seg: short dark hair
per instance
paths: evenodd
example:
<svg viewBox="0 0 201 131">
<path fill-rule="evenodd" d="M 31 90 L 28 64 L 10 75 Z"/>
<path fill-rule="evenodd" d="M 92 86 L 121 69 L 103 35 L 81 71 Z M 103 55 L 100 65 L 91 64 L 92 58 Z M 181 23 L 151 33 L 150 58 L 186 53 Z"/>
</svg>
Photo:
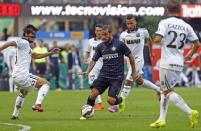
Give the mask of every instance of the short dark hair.
<svg viewBox="0 0 201 131">
<path fill-rule="evenodd" d="M 107 30 L 110 34 L 112 31 L 112 27 L 109 25 L 103 25 L 103 30 Z"/>
<path fill-rule="evenodd" d="M 96 24 L 95 27 L 96 29 L 96 27 L 103 28 L 103 24 Z"/>
<path fill-rule="evenodd" d="M 136 20 L 136 17 L 134 15 L 130 14 L 129 15 L 128 14 L 126 18 L 127 20 L 134 19 Z"/>
<path fill-rule="evenodd" d="M 30 24 L 28 24 L 28 25 L 24 27 L 23 31 L 24 31 L 23 35 L 25 36 L 25 33 L 34 33 L 38 31 L 38 29 L 34 26 Z"/>
<path fill-rule="evenodd" d="M 168 12 L 173 13 L 179 13 L 180 11 L 180 3 L 178 1 L 174 0 L 169 0 L 168 4 L 167 5 Z"/>
</svg>

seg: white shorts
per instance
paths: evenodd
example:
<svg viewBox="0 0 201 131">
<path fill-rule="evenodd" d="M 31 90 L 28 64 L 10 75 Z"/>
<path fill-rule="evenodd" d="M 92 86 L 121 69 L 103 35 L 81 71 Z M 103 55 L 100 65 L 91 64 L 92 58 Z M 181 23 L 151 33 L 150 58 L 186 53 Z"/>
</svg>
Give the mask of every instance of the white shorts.
<svg viewBox="0 0 201 131">
<path fill-rule="evenodd" d="M 93 68 L 89 74 L 88 77 L 88 83 L 91 85 L 95 79 L 97 79 L 100 73 L 100 69 L 98 68 Z"/>
<path fill-rule="evenodd" d="M 20 74 L 13 76 L 13 78 L 14 82 L 17 87 L 17 89 L 24 89 L 30 91 L 34 89 L 37 81 L 39 78 L 39 77 L 34 75 L 30 73 L 26 75 L 22 74 L 20 76 Z"/>
<path fill-rule="evenodd" d="M 180 80 L 180 73 L 182 72 L 178 71 L 170 70 L 162 68 L 159 69 L 160 84 L 162 89 L 170 89 L 174 87 Z"/>
<path fill-rule="evenodd" d="M 138 77 L 142 75 L 143 74 L 143 70 L 142 70 L 144 65 L 144 61 L 139 61 L 135 63 L 136 72 L 137 74 L 136 73 L 137 77 Z M 126 77 L 126 81 L 127 80 L 133 81 L 132 74 L 132 69 L 130 64 L 128 64 L 128 72 Z"/>
</svg>

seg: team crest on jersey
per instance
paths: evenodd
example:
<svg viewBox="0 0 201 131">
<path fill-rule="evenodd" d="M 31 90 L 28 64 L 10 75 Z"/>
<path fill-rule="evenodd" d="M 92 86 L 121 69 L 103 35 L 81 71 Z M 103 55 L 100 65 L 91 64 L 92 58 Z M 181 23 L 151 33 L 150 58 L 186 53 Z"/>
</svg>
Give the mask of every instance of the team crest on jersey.
<svg viewBox="0 0 201 131">
<path fill-rule="evenodd" d="M 137 32 L 136 37 L 140 37 L 140 33 L 138 33 Z"/>
<path fill-rule="evenodd" d="M 112 48 L 112 51 L 115 51 L 116 49 L 116 47 L 114 45 Z"/>
</svg>

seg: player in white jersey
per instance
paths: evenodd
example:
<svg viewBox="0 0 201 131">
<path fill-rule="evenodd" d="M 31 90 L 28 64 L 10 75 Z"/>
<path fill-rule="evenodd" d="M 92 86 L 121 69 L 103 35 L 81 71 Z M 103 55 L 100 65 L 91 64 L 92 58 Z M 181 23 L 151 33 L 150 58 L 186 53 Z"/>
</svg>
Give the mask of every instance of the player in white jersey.
<svg viewBox="0 0 201 131">
<path fill-rule="evenodd" d="M 149 43 L 148 44 L 150 55 L 151 59 L 153 57 L 152 52 L 152 41 L 147 30 L 148 29 L 137 27 L 137 22 L 134 16 L 132 15 L 128 15 L 126 19 L 127 28 L 128 29 L 123 32 L 122 32 L 120 36 L 120 40 L 122 41 L 128 46 L 132 53 L 135 59 L 135 64 L 137 76 L 136 83 L 141 86 L 145 86 L 145 87 L 153 89 L 157 91 L 158 92 L 160 91 L 160 87 L 159 87 L 155 85 L 151 82 L 149 80 L 143 79 L 143 71 L 142 71 L 144 64 L 144 60 L 143 51 L 145 42 Z M 131 90 L 131 86 L 133 81 L 132 76 L 132 72 L 130 64 L 129 65 L 127 76 L 125 82 L 124 87 L 122 90 L 120 95 L 125 98 L 128 97 L 129 94 Z M 118 110 L 118 106 L 114 106 L 108 109 L 109 112 L 117 112 Z"/>
<path fill-rule="evenodd" d="M 101 38 L 101 34 L 103 25 L 101 24 L 97 24 L 95 27 L 95 37 L 90 39 L 89 40 L 88 46 L 84 61 L 86 62 L 84 63 L 88 63 L 88 61 L 91 61 L 93 56 L 95 52 L 96 47 L 102 42 Z M 102 67 L 103 63 L 103 61 L 101 57 L 96 63 L 94 68 L 92 70 L 88 76 L 89 84 L 91 85 L 95 79 L 97 79 L 98 76 Z M 100 110 L 104 109 L 104 104 L 102 102 L 101 95 L 97 95 L 99 96 L 97 97 L 95 103 L 98 104 L 98 108 L 95 107 L 96 110 Z"/>
<path fill-rule="evenodd" d="M 19 96 L 17 96 L 13 114 L 12 115 L 11 119 L 15 120 L 18 119 L 19 112 L 24 102 L 25 98 L 25 97 L 29 91 L 35 89 L 33 88 L 38 88 L 39 90 L 35 105 L 31 108 L 35 111 L 39 112 L 43 112 L 43 107 L 42 109 L 41 104 L 49 89 L 49 82 L 43 78 L 33 75 L 29 72 L 30 66 L 32 59 L 38 59 L 42 58 L 47 57 L 55 53 L 57 53 L 61 50 L 59 48 L 55 48 L 53 49 L 49 52 L 44 54 L 40 54 L 32 53 L 32 49 L 30 47 L 30 43 L 34 41 L 37 30 L 33 25 L 27 25 L 24 29 L 23 38 L 20 38 L 16 40 L 7 42 L 0 47 L 0 51 L 1 51 L 11 46 L 15 46 L 17 49 L 16 59 L 16 63 L 15 63 L 12 75 L 14 82 L 18 88 L 20 92 Z"/>
<path fill-rule="evenodd" d="M 166 118 L 169 102 L 171 102 L 174 104 L 188 115 L 190 120 L 190 124 L 192 128 L 196 126 L 198 123 L 199 112 L 195 110 L 192 110 L 182 98 L 182 97 L 173 91 L 173 87 L 176 85 L 180 78 L 180 74 L 183 68 L 184 62 L 190 60 L 194 53 L 197 52 L 200 43 L 199 43 L 197 35 L 196 35 L 191 26 L 178 17 L 179 15 L 179 10 L 180 8 L 179 3 L 175 2 L 169 2 L 167 7 L 168 11 L 168 16 L 170 17 L 162 20 L 161 20 L 158 26 L 158 30 L 156 32 L 156 36 L 154 40 L 154 43 L 159 44 L 161 44 L 161 57 L 159 73 L 160 75 L 161 91 L 162 91 L 161 95 L 160 108 L 160 115 L 158 119 L 158 120 L 151 124 L 149 125 L 154 128 L 165 127 L 166 125 Z M 194 46 L 193 47 L 185 57 L 183 55 L 184 47 L 186 43 L 186 39 L 187 40 L 192 42 Z"/>
</svg>

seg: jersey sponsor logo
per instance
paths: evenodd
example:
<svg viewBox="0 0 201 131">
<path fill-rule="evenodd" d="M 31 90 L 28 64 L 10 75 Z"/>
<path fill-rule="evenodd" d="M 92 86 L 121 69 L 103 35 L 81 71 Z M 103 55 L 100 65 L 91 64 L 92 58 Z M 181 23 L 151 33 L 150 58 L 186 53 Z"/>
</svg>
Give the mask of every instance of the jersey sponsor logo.
<svg viewBox="0 0 201 131">
<path fill-rule="evenodd" d="M 126 43 L 129 44 L 140 44 L 141 39 L 140 41 L 140 39 L 137 39 L 133 40 L 126 40 Z"/>
<path fill-rule="evenodd" d="M 183 68 L 183 66 L 181 65 L 174 64 L 170 64 L 170 66 L 174 67 L 178 67 Z"/>
<path fill-rule="evenodd" d="M 119 57 L 118 53 L 113 53 L 115 54 L 110 54 L 102 55 L 103 59 L 111 59 L 118 58 Z"/>
</svg>

